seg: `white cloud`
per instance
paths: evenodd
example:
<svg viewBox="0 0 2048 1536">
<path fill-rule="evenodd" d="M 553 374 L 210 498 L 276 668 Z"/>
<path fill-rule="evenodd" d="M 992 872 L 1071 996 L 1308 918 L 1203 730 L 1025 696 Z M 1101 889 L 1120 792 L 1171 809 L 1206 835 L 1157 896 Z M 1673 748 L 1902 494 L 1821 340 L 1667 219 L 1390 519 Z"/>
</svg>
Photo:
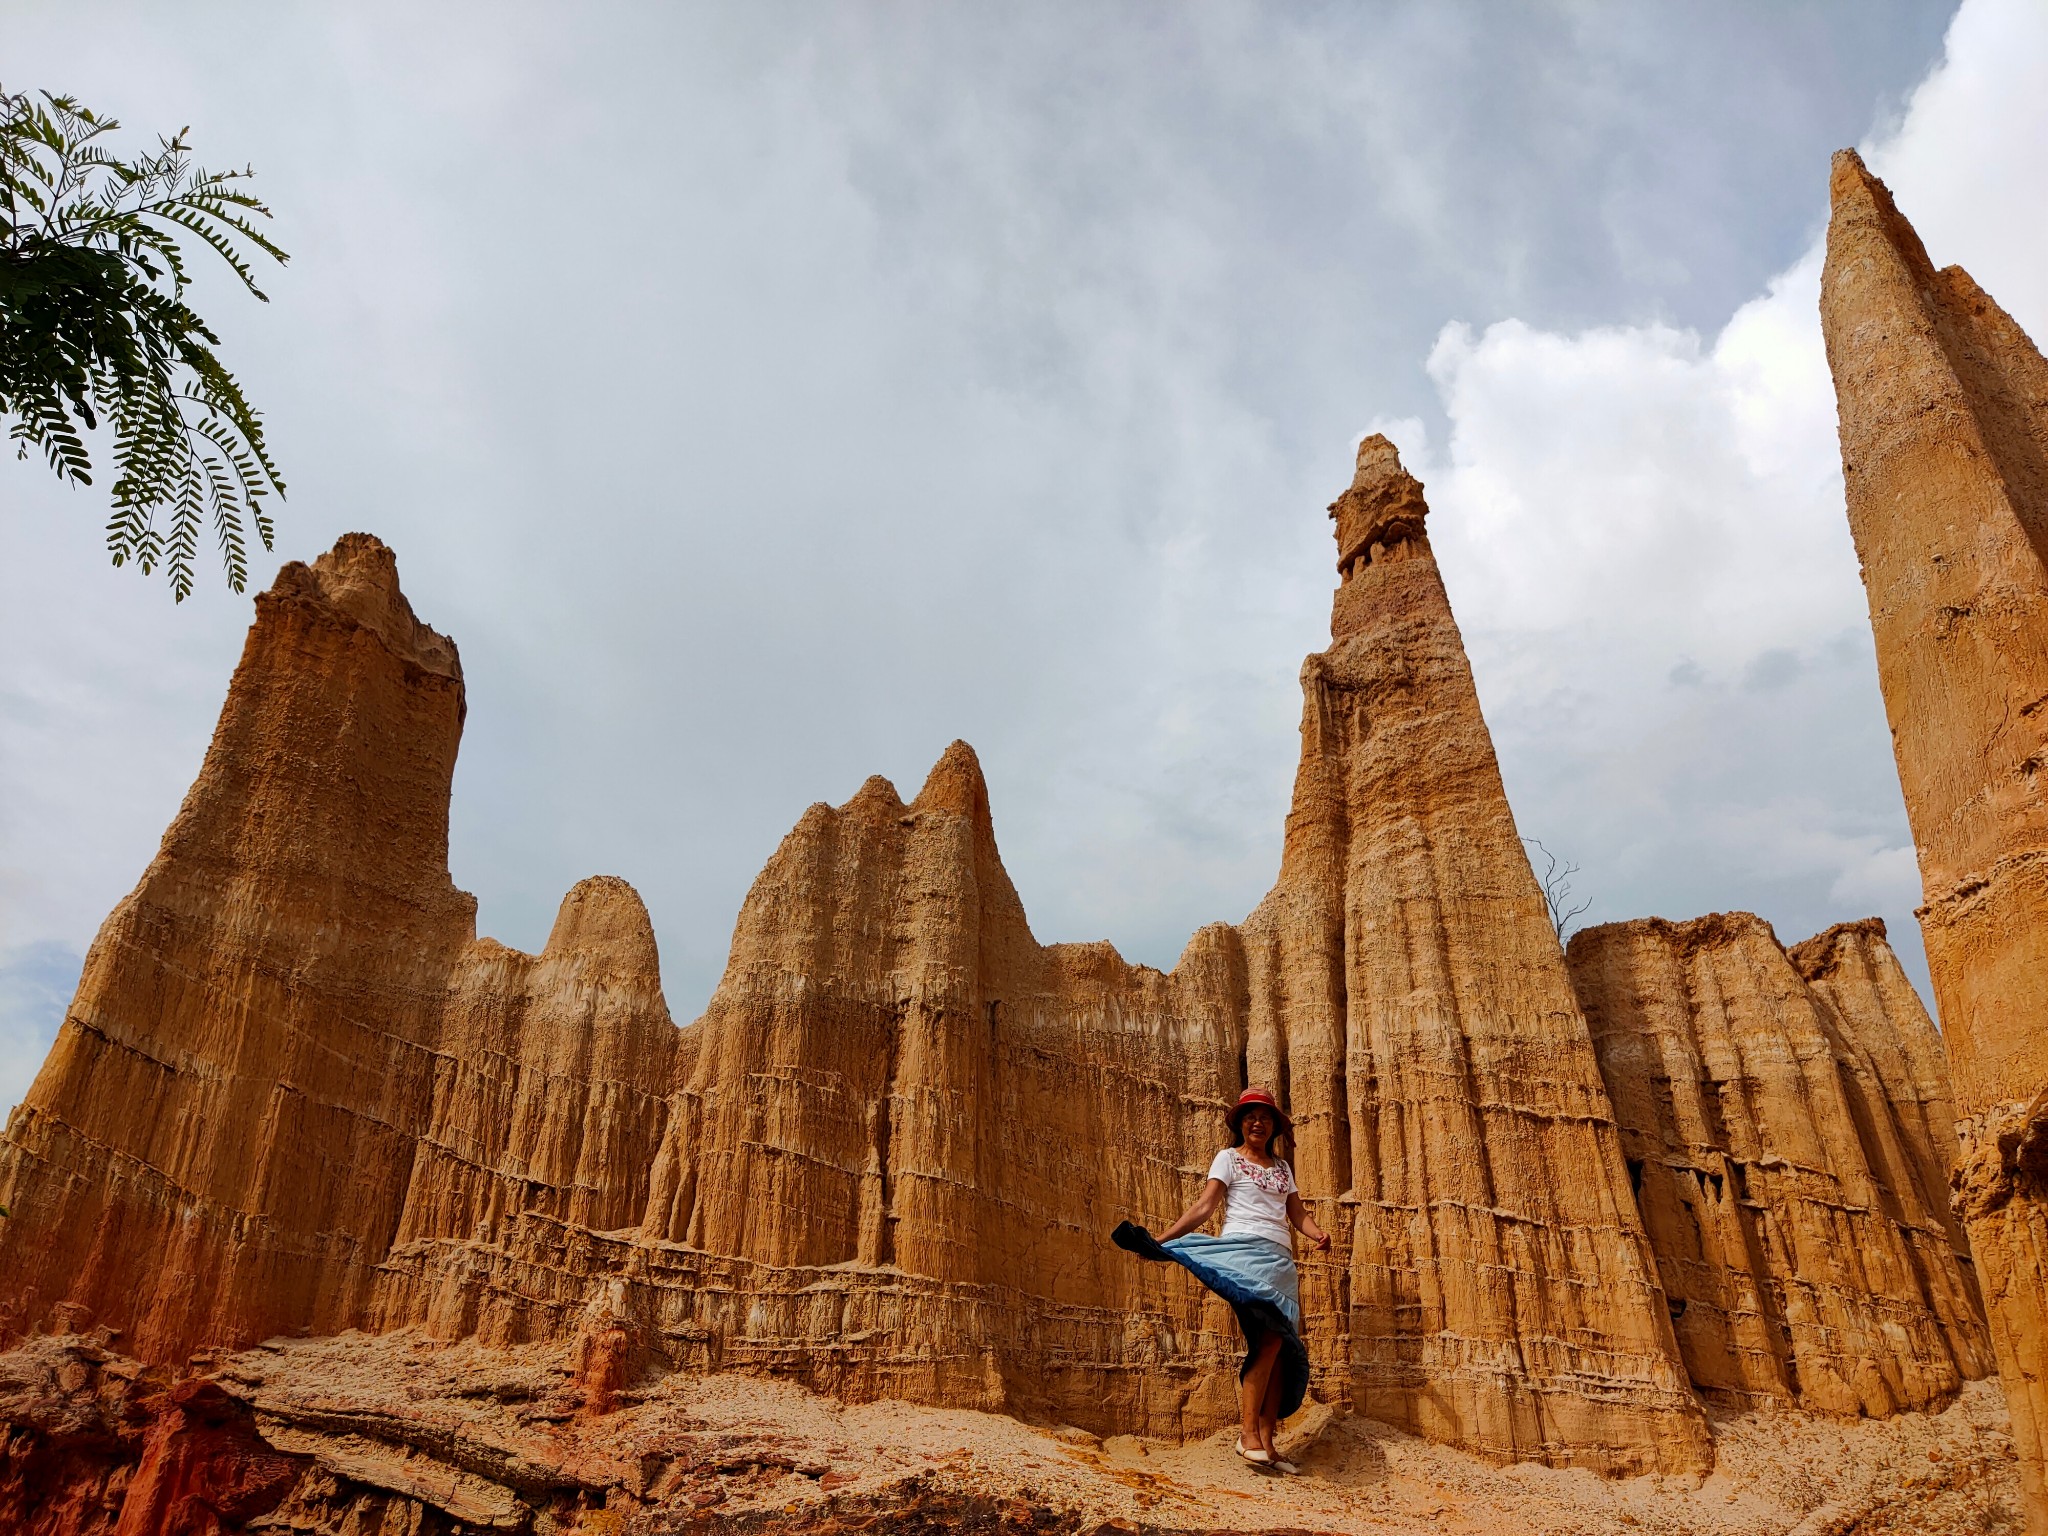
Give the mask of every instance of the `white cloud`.
<svg viewBox="0 0 2048 1536">
<path fill-rule="evenodd" d="M 1865 603 L 1844 516 L 1832 390 L 1818 323 L 1820 237 L 1713 337 L 1658 324 L 1555 333 L 1514 321 L 1444 327 L 1428 363 L 1451 424 L 1448 443 L 1432 443 L 1417 419 L 1386 424 L 1430 488 L 1434 534 L 1524 829 L 1572 852 L 1605 921 L 1653 908 L 1676 918 L 1710 906 L 1752 906 L 1779 921 L 1789 942 L 1826 922 L 1881 909 L 1917 970 L 1914 861 L 1882 723 Z M 1936 258 L 1968 265 L 2034 335 L 2048 319 L 2048 202 L 2027 193 L 2048 183 L 2048 10 L 2024 0 L 1970 0 L 1952 25 L 1946 58 L 1915 94 L 1893 134 L 1865 148 Z"/>
<path fill-rule="evenodd" d="M 2041 343 L 2048 331 L 2048 198 L 2042 195 L 2048 148 L 2048 8 L 2034 0 L 1968 0 L 1951 23 L 1944 61 L 1912 95 L 1901 131 L 1865 150 L 1872 169 L 1887 181 L 1938 266 L 1961 264 Z"/>
<path fill-rule="evenodd" d="M 1894 915 L 1917 908 L 1922 893 L 1917 862 L 1912 847 L 1861 849 L 1861 857 L 1852 855 L 1842 860 L 1842 869 L 1829 891 L 1829 898 L 1850 908 L 1861 907 Z"/>
</svg>

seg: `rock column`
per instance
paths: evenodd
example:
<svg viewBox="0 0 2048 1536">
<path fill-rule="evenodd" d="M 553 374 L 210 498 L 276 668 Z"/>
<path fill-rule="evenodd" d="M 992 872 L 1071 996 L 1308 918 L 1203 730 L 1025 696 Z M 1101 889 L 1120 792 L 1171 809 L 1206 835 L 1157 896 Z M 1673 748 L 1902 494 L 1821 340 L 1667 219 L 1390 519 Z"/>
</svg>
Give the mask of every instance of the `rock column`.
<svg viewBox="0 0 2048 1536">
<path fill-rule="evenodd" d="M 1355 481 L 1334 506 L 1342 581 L 1334 599 L 1331 647 L 1304 665 L 1303 751 L 1278 885 L 1244 926 L 1252 1008 L 1248 1045 L 1251 1075 L 1282 1087 L 1299 1130 L 1298 1173 L 1339 1241 L 1340 1273 L 1310 1255 L 1304 1290 L 1333 1296 L 1337 1337 L 1312 1340 L 1312 1353 L 1340 1358 L 1348 1395 L 1358 1410 L 1485 1454 L 1618 1471 L 1698 1469 L 1712 1460 L 1703 1419 L 1686 1381 L 1584 1017 L 1510 811 L 1462 642 L 1426 535 L 1423 491 L 1383 436 L 1360 445 Z"/>
<path fill-rule="evenodd" d="M 1960 1153 L 1955 1196 L 1978 1263 L 2035 1533 L 2048 1532 L 2048 1350 L 2048 839 L 2048 364 L 2018 326 L 1957 266 L 1937 271 L 1885 187 L 1847 150 L 1836 157 L 1821 313 L 1838 399 L 1848 512 L 1869 599 L 1879 670 L 1923 883 L 1922 929 L 1954 1080 Z"/>
<path fill-rule="evenodd" d="M 440 1013 L 452 965 L 473 934 L 474 901 L 451 884 L 446 861 L 450 786 L 465 704 L 456 646 L 416 619 L 399 589 L 393 553 L 368 535 L 349 534 L 313 565 L 289 564 L 256 603 L 256 616 L 201 772 L 139 884 L 103 924 L 52 1053 L 0 1142 L 0 1199 L 15 1215 L 0 1228 L 0 1334 L 19 1332 L 65 1301 L 125 1335 L 122 1346 L 146 1358 L 177 1359 L 194 1347 L 295 1330 L 338 1330 L 358 1323 L 394 1231 L 431 1100 Z"/>
</svg>

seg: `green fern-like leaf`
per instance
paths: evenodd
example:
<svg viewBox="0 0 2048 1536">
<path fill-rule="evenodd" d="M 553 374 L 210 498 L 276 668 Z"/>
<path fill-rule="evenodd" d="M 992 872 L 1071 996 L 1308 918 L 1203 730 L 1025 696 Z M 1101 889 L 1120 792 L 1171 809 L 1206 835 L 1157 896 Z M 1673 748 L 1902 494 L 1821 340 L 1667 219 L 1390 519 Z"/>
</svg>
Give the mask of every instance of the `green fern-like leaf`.
<svg viewBox="0 0 2048 1536">
<path fill-rule="evenodd" d="M 218 256 L 258 300 L 254 260 L 289 260 L 260 227 L 271 212 L 249 189 L 250 170 L 208 171 L 194 163 L 185 131 L 157 141 L 156 151 L 124 158 L 106 141 L 121 125 L 67 96 L 44 93 L 39 100 L 0 92 L 0 410 L 19 459 L 38 453 L 60 477 L 80 486 L 93 483 L 88 434 L 108 427 L 115 470 L 106 542 L 114 564 L 164 569 L 178 601 L 190 593 L 202 522 L 209 530 L 229 586 L 240 592 L 248 579 L 247 529 L 272 548 L 276 528 L 263 500 L 287 489 L 265 439 L 260 415 L 215 352 L 219 337 L 184 301 L 189 278 L 182 241 L 195 240 Z"/>
</svg>

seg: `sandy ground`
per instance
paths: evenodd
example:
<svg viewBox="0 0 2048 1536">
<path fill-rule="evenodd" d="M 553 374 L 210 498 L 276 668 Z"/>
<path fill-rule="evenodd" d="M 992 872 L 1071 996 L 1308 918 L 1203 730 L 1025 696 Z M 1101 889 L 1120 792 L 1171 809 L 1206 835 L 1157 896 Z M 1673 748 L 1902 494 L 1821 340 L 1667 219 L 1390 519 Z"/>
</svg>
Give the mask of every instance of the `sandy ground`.
<svg viewBox="0 0 2048 1536">
<path fill-rule="evenodd" d="M 1381 1532 L 1757 1536 L 2020 1531 L 2016 1466 L 1996 1382 L 1974 1383 L 1946 1412 L 1844 1422 L 1789 1411 L 1716 1416 L 1717 1470 L 1705 1478 L 1658 1476 L 1618 1479 L 1528 1465 L 1502 1467 L 1312 1403 L 1282 1434 L 1303 1468 L 1298 1478 L 1254 1471 L 1232 1453 L 1230 1432 L 1182 1445 L 1020 1423 L 1000 1416 L 884 1402 L 847 1406 L 784 1383 L 743 1376 L 661 1377 L 626 1392 L 612 1413 L 581 1411 L 558 1352 L 493 1351 L 399 1336 L 279 1342 L 222 1362 L 222 1375 L 263 1405 L 466 1426 L 544 1461 L 638 1469 L 612 1501 L 630 1529 L 692 1531 L 985 1529 Z"/>
<path fill-rule="evenodd" d="M 708 1422 L 796 1434 L 835 1453 L 834 1465 L 855 1478 L 849 1492 L 875 1492 L 911 1471 L 934 1469 L 946 1485 L 1137 1525 L 1254 1531 L 1280 1527 L 1352 1532 L 1702 1533 L 1945 1532 L 2018 1531 L 2017 1480 L 2002 1401 L 1994 1384 L 1976 1384 L 1947 1412 L 1846 1425 L 1792 1413 L 1730 1416 L 1715 1424 L 1720 1465 L 1705 1479 L 1650 1476 L 1625 1480 L 1527 1465 L 1499 1467 L 1362 1419 L 1310 1412 L 1308 1430 L 1327 1419 L 1300 1457 L 1301 1477 L 1255 1472 L 1234 1455 L 1230 1432 L 1182 1446 L 1118 1437 L 1101 1443 L 1077 1430 L 1045 1432 L 998 1417 L 883 1403 L 841 1408 L 777 1385 L 715 1377 L 682 1388 L 693 1414 Z"/>
</svg>

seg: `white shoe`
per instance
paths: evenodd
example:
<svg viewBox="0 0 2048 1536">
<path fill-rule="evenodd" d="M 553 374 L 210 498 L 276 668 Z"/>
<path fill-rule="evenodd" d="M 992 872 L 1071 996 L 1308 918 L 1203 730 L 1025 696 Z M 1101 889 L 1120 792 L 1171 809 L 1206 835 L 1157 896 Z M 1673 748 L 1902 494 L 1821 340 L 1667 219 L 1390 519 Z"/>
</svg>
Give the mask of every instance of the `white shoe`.
<svg viewBox="0 0 2048 1536">
<path fill-rule="evenodd" d="M 1236 1453 L 1244 1460 L 1262 1468 L 1269 1467 L 1273 1464 L 1273 1456 L 1262 1448 L 1247 1449 L 1240 1436 L 1235 1447 Z"/>
<path fill-rule="evenodd" d="M 1301 1475 L 1301 1470 L 1297 1464 L 1283 1458 L 1275 1457 L 1272 1463 L 1275 1470 L 1287 1475 Z"/>
</svg>

